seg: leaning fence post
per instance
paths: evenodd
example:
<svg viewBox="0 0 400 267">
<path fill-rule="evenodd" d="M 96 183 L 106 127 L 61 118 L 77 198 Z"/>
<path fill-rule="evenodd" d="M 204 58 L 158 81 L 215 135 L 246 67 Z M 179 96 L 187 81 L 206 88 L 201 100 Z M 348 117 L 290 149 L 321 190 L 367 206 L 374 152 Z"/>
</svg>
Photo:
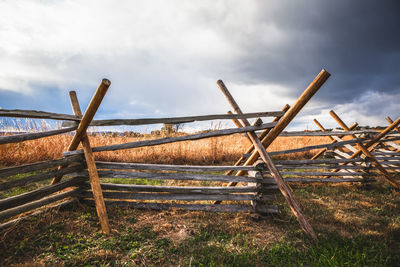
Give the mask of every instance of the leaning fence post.
<svg viewBox="0 0 400 267">
<path fill-rule="evenodd" d="M 88 170 L 89 174 L 92 191 L 95 204 L 102 230 L 106 234 L 110 234 L 110 229 L 107 211 L 105 205 L 102 191 L 96 166 L 94 157 L 86 131 L 81 137 L 81 141 L 83 148 Z M 82 115 L 78 100 L 75 91 L 70 91 L 69 93 L 72 107 L 75 115 L 81 116 Z"/>
<path fill-rule="evenodd" d="M 371 186 L 371 173 L 370 171 L 372 167 L 372 165 L 369 159 L 367 158 L 365 158 L 364 161 L 365 161 L 365 165 L 362 171 L 363 173 L 362 177 L 364 181 L 362 183 L 365 188 L 370 188 Z"/>
<path fill-rule="evenodd" d="M 290 107 L 288 111 L 282 116 L 276 125 L 273 129 L 269 131 L 268 135 L 261 140 L 263 147 L 267 148 L 279 135 L 286 127 L 295 117 L 305 105 L 326 81 L 330 77 L 330 73 L 323 69 L 311 83 L 297 100 L 294 105 Z M 259 155 L 258 151 L 254 151 L 252 155 L 246 161 L 244 165 L 249 166 L 251 165 L 258 159 Z M 244 174 L 244 171 L 239 171 L 235 176 L 240 176 Z"/>
<path fill-rule="evenodd" d="M 270 131 L 272 129 L 266 129 L 260 134 L 259 139 L 261 139 L 262 140 Z M 252 153 L 254 150 L 254 144 L 251 144 L 248 148 L 244 154 Z M 239 166 L 245 158 L 244 159 L 243 154 L 235 164 L 234 166 Z M 283 113 L 287 112 L 287 110 L 291 107 L 287 104 L 282 108 Z M 283 115 L 282 116 L 278 116 L 273 119 L 272 122 L 277 122 Z M 227 172 L 226 171 L 225 175 L 231 175 L 233 172 L 233 170 L 231 170 Z M 228 186 L 234 186 L 238 183 L 232 182 L 228 184 L 230 185 Z"/>
<path fill-rule="evenodd" d="M 352 155 L 352 156 L 358 153 L 358 151 L 361 151 L 365 156 L 369 158 L 375 166 L 395 188 L 400 189 L 400 185 L 399 184 L 386 170 L 371 153 L 368 149 L 368 144 L 367 146 L 363 145 L 360 141 L 360 143 L 356 143 L 358 147 L 359 150 Z M 347 126 L 332 109 L 329 113 L 338 123 L 345 131 L 350 131 L 350 130 Z M 356 138 L 356 136 L 354 135 L 350 135 L 354 138 Z"/>
<path fill-rule="evenodd" d="M 75 134 L 68 148 L 68 151 L 72 151 L 76 150 L 82 138 L 82 136 L 86 134 L 86 131 L 90 124 L 108 89 L 111 83 L 108 79 L 103 79 L 97 89 L 90 102 L 88 107 L 85 112 L 79 124 Z M 61 180 L 62 176 L 57 176 L 52 180 L 52 184 L 58 183 Z"/>
<path fill-rule="evenodd" d="M 255 148 L 259 153 L 262 159 L 267 166 L 270 171 L 272 176 L 277 184 L 282 194 L 286 199 L 290 207 L 297 218 L 302 228 L 305 232 L 311 236 L 311 238 L 317 241 L 317 237 L 312 227 L 307 220 L 303 214 L 300 207 L 292 194 L 290 190 L 283 180 L 281 175 L 269 156 L 260 140 L 258 138 L 255 132 L 249 132 L 249 136 L 253 143 Z M 243 114 L 240 108 L 224 84 L 220 79 L 217 83 L 220 89 L 234 110 L 238 114 Z M 242 123 L 246 126 L 251 126 L 247 119 L 242 119 Z"/>
<path fill-rule="evenodd" d="M 314 155 L 311 159 L 316 159 L 323 154 L 323 153 L 327 151 L 327 150 L 328 149 L 324 148 L 322 149 Z M 321 125 L 317 119 L 313 119 L 314 123 L 320 128 L 322 132 L 326 132 L 326 129 Z M 350 130 L 351 130 L 355 129 L 358 125 L 358 123 L 357 122 L 350 126 Z M 328 136 L 332 141 L 332 145 L 333 144 L 337 142 L 337 140 L 333 140 L 335 139 L 331 136 Z M 343 136 L 339 136 L 339 138 L 345 137 Z"/>
</svg>

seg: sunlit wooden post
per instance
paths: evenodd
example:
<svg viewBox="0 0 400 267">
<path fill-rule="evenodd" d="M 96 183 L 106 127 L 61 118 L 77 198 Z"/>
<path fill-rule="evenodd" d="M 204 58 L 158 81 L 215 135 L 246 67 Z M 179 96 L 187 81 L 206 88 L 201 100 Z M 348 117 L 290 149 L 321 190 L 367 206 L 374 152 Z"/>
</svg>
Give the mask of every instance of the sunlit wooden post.
<svg viewBox="0 0 400 267">
<path fill-rule="evenodd" d="M 297 218 L 303 230 L 313 238 L 311 239 L 318 240 L 313 229 L 303 214 L 300 207 L 288 187 L 284 182 L 282 177 L 266 151 L 263 145 L 254 132 L 249 132 L 249 136 L 254 145 L 255 149 L 257 150 L 265 164 L 267 165 L 269 170 L 271 174 L 278 186 L 278 187 L 287 201 L 291 209 Z M 243 114 L 241 110 L 236 102 L 224 84 L 220 79 L 217 83 L 220 89 L 234 110 L 238 114 Z M 250 126 L 249 120 L 245 119 L 241 119 L 244 126 Z"/>
<path fill-rule="evenodd" d="M 105 205 L 102 191 L 97 170 L 93 153 L 90 144 L 89 139 L 85 131 L 81 136 L 81 141 L 83 148 L 87 166 L 89 174 L 90 182 L 93 194 L 94 201 L 101 226 L 102 230 L 105 234 L 110 234 L 110 229 L 107 211 Z M 75 91 L 70 91 L 69 93 L 72 107 L 75 115 L 81 116 L 82 115 L 79 103 Z"/>
<path fill-rule="evenodd" d="M 305 105 L 319 89 L 325 82 L 330 76 L 330 75 L 327 71 L 323 69 L 311 83 L 297 100 L 294 105 L 290 108 L 278 122 L 276 126 L 268 133 L 266 137 L 262 139 L 262 144 L 266 149 L 279 135 L 286 127 L 295 117 Z M 244 165 L 249 166 L 255 163 L 259 156 L 258 151 L 254 151 L 252 155 L 246 161 Z M 239 171 L 235 176 L 240 176 L 244 174 L 244 171 Z"/>
<path fill-rule="evenodd" d="M 394 122 L 388 115 L 385 119 L 389 122 L 390 125 L 394 123 Z M 397 130 L 395 131 L 399 131 L 400 133 L 400 128 L 396 126 L 396 127 L 393 128 Z"/>
<path fill-rule="evenodd" d="M 234 118 L 233 117 L 232 121 L 235 125 L 237 128 L 242 128 L 243 126 L 238 119 Z M 248 137 L 247 132 L 245 135 L 250 142 L 251 144 L 251 139 Z M 231 115 L 234 114 L 230 111 L 228 111 L 227 114 Z"/>
<path fill-rule="evenodd" d="M 271 129 L 265 129 L 260 135 L 258 138 L 261 140 L 268 134 Z M 251 144 L 244 154 L 246 154 L 250 153 L 254 151 L 254 146 L 255 145 Z M 245 157 L 241 156 L 234 166 L 239 166 L 242 162 L 245 159 L 243 158 Z M 290 107 L 290 106 L 286 104 L 282 110 L 283 112 L 287 112 L 287 111 Z M 272 122 L 277 122 L 283 115 L 282 116 L 278 116 L 273 119 Z M 226 171 L 225 175 L 230 175 L 234 172 L 231 170 L 227 172 Z M 229 183 L 229 186 L 234 186 L 238 183 Z M 235 124 L 238 128 L 239 126 Z"/>
<path fill-rule="evenodd" d="M 68 148 L 68 151 L 72 151 L 76 150 L 83 136 L 86 135 L 86 131 L 90 124 L 108 89 L 111 83 L 108 79 L 103 79 L 97 89 L 95 93 L 90 102 L 88 107 L 79 124 L 75 134 Z M 52 180 L 52 184 L 58 183 L 61 180 L 62 176 L 57 176 Z"/>
<path fill-rule="evenodd" d="M 311 159 L 316 159 L 324 153 L 328 149 L 324 148 L 322 149 L 314 155 Z M 314 123 L 320 128 L 322 132 L 326 132 L 326 130 L 322 125 L 317 119 L 313 119 Z M 355 124 L 351 125 L 349 129 L 352 130 L 358 126 L 358 123 L 353 123 Z M 332 144 L 337 143 L 335 142 L 339 142 L 332 137 L 333 136 L 328 136 L 332 142 Z M 339 136 L 339 138 L 343 138 L 345 136 Z"/>
<path fill-rule="evenodd" d="M 261 140 L 268 134 L 271 129 L 266 129 L 257 137 Z M 235 162 L 234 166 L 238 166 L 242 164 L 243 160 L 245 159 L 243 155 Z M 252 142 L 251 144 L 244 154 L 248 154 L 254 151 L 254 146 Z M 229 187 L 236 186 L 237 184 L 237 182 L 229 182 L 227 186 Z M 237 120 L 234 123 L 238 128 L 243 127 L 241 123 Z M 287 103 L 282 110 L 285 113 L 290 107 Z M 273 119 L 272 122 L 277 122 L 283 115 L 282 116 L 278 116 Z M 231 175 L 234 171 L 232 170 L 230 170 L 226 172 L 225 175 Z M 220 201 L 215 201 L 214 204 L 219 204 L 222 202 Z M 229 114 L 233 114 L 230 110 L 228 113 Z M 251 139 L 249 139 L 250 141 L 251 143 Z M 247 135 L 246 136 L 249 138 Z"/>
<path fill-rule="evenodd" d="M 400 146 L 398 142 L 394 141 L 388 144 L 393 148 L 391 149 L 395 150 L 393 151 L 400 152 Z M 388 124 L 393 124 L 393 120 L 388 116 L 387 115 L 386 120 L 390 123 Z M 400 132 L 400 128 L 396 126 L 394 129 L 398 132 Z"/>
</svg>

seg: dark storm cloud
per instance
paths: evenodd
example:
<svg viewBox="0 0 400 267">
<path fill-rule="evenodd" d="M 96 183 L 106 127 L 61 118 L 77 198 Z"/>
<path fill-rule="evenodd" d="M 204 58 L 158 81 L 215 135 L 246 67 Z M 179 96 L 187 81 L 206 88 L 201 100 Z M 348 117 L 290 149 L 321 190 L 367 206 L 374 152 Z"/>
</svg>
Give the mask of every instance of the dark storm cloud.
<svg viewBox="0 0 400 267">
<path fill-rule="evenodd" d="M 333 104 L 346 102 L 359 97 L 368 90 L 375 90 L 388 93 L 399 92 L 400 88 L 400 15 L 400 1 L 280 1 L 280 5 L 270 7 L 267 2 L 260 7 L 258 14 L 259 31 L 248 37 L 252 41 L 249 47 L 250 53 L 241 59 L 243 64 L 239 66 L 237 73 L 245 73 L 239 76 L 249 82 L 263 82 L 282 83 L 291 86 L 293 95 L 298 95 L 322 67 L 328 70 L 332 75 L 329 81 L 317 95 L 316 98 Z M 257 36 L 262 36 L 263 24 L 270 25 L 271 23 L 284 33 L 287 39 L 276 46 L 269 46 L 259 42 Z"/>
</svg>

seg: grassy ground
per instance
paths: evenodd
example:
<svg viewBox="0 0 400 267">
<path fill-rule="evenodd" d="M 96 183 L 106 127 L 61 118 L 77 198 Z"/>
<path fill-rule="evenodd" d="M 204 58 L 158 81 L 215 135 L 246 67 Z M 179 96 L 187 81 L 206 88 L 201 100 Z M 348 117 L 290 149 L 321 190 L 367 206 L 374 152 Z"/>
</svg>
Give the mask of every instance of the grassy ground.
<svg viewBox="0 0 400 267">
<path fill-rule="evenodd" d="M 278 202 L 279 214 L 260 220 L 249 214 L 241 214 L 190 212 L 175 210 L 161 212 L 114 208 L 108 211 L 113 232 L 111 236 L 105 236 L 98 231 L 99 227 L 95 210 L 87 207 L 70 207 L 56 213 L 47 213 L 39 218 L 35 217 L 2 233 L 0 245 L 0 262 L 5 266 L 12 264 L 24 264 L 28 266 L 34 263 L 51 265 L 122 266 L 140 265 L 147 266 L 325 266 L 395 266 L 400 264 L 400 195 L 390 187 L 378 185 L 371 190 L 355 186 L 302 186 L 293 188 L 294 193 L 318 235 L 320 242 L 316 244 L 303 234 L 296 220 L 281 197 Z"/>
<path fill-rule="evenodd" d="M 241 214 L 190 212 L 176 210 L 159 212 L 116 208 L 108 209 L 113 234 L 107 237 L 100 233 L 95 209 L 84 206 L 71 206 L 57 212 L 49 212 L 14 226 L 0 234 L 0 266 L 18 265 L 119 266 L 272 266 L 400 266 L 400 195 L 390 187 L 376 184 L 372 189 L 354 186 L 292 186 L 297 199 L 318 235 L 320 242 L 316 244 L 304 235 L 297 221 L 281 196 L 277 202 L 279 214 L 260 219 L 250 214 Z M 246 149 L 249 143 L 243 135 L 236 135 L 226 138 L 214 138 L 192 142 L 185 142 L 149 148 L 96 154 L 97 160 L 179 164 L 232 164 Z M 0 166 L 11 166 L 41 160 L 59 158 L 70 141 L 70 136 L 65 135 L 20 143 L 0 146 Z M 329 142 L 328 140 L 304 137 L 299 138 L 285 137 L 277 140 L 268 150 L 273 151 Z M 91 143 L 96 146 L 144 139 L 123 137 L 107 138 L 91 136 Z M 49 181 L 44 181 L 1 193 L 0 199 L 47 185 Z M 300 159 L 310 155 L 301 153 L 292 156 Z M 144 179 L 134 183 L 148 183 Z M 22 177 L 16 176 L 7 179 L 18 179 Z M 154 179 L 152 183 L 159 184 Z"/>
</svg>

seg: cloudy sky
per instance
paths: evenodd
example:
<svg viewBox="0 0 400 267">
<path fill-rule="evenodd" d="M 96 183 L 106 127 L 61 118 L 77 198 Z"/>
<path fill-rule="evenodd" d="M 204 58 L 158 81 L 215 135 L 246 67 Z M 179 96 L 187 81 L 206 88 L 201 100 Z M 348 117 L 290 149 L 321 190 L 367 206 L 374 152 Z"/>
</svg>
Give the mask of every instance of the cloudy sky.
<svg viewBox="0 0 400 267">
<path fill-rule="evenodd" d="M 101 78 L 109 78 L 112 84 L 95 118 L 132 118 L 224 113 L 230 108 L 215 84 L 218 79 L 222 79 L 245 112 L 280 110 L 287 103 L 291 105 L 323 67 L 333 75 L 291 124 L 291 129 L 315 128 L 311 119 L 317 118 L 328 127 L 336 126 L 327 111 L 334 109 L 349 125 L 356 121 L 364 125 L 387 125 L 384 119 L 388 114 L 394 119 L 399 116 L 400 82 L 400 1 L 350 1 L 346 0 L 328 1 L 217 1 L 80 1 L 46 0 L 36 1 L 0 0 L 0 107 L 7 109 L 34 109 L 54 112 L 71 113 L 67 92 L 76 89 L 82 106 L 86 107 Z"/>
</svg>

